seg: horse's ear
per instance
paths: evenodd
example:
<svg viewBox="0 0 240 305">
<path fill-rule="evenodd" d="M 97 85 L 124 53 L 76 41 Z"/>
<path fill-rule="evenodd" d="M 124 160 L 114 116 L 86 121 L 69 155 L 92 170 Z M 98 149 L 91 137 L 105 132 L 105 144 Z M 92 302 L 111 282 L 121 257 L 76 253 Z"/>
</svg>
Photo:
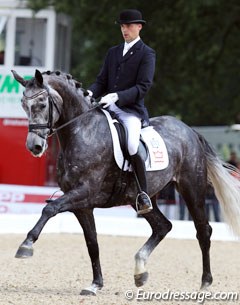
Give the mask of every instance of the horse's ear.
<svg viewBox="0 0 240 305">
<path fill-rule="evenodd" d="M 20 75 L 18 75 L 16 71 L 12 70 L 11 71 L 16 81 L 17 80 L 22 86 L 26 87 L 27 81 L 23 79 Z"/>
<path fill-rule="evenodd" d="M 43 79 L 42 75 L 40 71 L 36 69 L 35 72 L 35 79 L 37 82 L 37 84 L 41 87 L 43 84 Z"/>
</svg>

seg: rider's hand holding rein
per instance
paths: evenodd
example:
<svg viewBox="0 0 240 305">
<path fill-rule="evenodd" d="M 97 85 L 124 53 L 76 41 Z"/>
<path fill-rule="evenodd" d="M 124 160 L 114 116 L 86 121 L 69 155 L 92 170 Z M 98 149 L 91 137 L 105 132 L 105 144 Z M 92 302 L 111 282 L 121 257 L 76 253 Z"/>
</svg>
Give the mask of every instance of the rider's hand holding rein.
<svg viewBox="0 0 240 305">
<path fill-rule="evenodd" d="M 119 98 L 118 99 L 118 94 L 116 93 L 111 93 L 109 94 L 105 95 L 107 96 L 102 97 L 99 103 L 99 104 L 103 105 L 103 108 L 106 108 L 113 104 L 117 102 Z"/>
</svg>

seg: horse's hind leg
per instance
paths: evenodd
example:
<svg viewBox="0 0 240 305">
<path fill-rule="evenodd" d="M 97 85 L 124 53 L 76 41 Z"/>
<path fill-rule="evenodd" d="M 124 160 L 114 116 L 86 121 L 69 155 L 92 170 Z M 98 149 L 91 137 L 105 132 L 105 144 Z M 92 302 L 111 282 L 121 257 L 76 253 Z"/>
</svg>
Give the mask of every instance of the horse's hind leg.
<svg viewBox="0 0 240 305">
<path fill-rule="evenodd" d="M 202 280 L 201 289 L 203 289 L 211 285 L 213 280 L 210 267 L 210 254 L 209 256 L 210 244 L 211 244 L 210 239 L 212 233 L 212 229 L 210 225 L 207 223 L 197 223 L 199 224 L 195 224 L 195 225 L 197 232 L 197 238 L 199 242 L 202 253 L 203 272 L 202 276 Z"/>
<path fill-rule="evenodd" d="M 97 290 L 101 289 L 103 286 L 103 281 L 100 262 L 99 257 L 99 249 L 97 240 L 97 236 L 94 217 L 93 212 L 92 210 L 79 210 L 73 212 L 77 218 L 79 222 L 82 227 L 89 255 L 91 259 L 93 274 L 93 280 L 91 286 L 82 290 L 80 294 L 83 295 L 96 295 Z"/>
<path fill-rule="evenodd" d="M 188 207 L 190 213 L 194 222 L 197 233 L 196 237 L 198 239 L 202 254 L 202 261 L 203 267 L 202 282 L 201 287 L 202 289 L 211 285 L 213 280 L 211 272 L 210 263 L 210 257 L 209 253 L 211 244 L 210 239 L 212 233 L 212 229 L 208 222 L 205 207 L 205 201 L 206 183 L 204 180 L 200 181 L 193 181 L 193 177 L 189 178 L 187 182 L 185 180 L 184 184 L 180 184 L 179 190 L 183 197 Z"/>
<path fill-rule="evenodd" d="M 146 283 L 148 277 L 148 273 L 146 269 L 146 265 L 148 258 L 154 249 L 165 236 L 171 230 L 172 226 L 171 222 L 161 213 L 155 203 L 153 206 L 153 210 L 149 213 L 142 215 L 147 220 L 150 225 L 152 229 L 152 234 L 148 240 L 136 254 L 135 257 L 135 270 L 134 274 L 135 284 L 138 288 Z"/>
</svg>

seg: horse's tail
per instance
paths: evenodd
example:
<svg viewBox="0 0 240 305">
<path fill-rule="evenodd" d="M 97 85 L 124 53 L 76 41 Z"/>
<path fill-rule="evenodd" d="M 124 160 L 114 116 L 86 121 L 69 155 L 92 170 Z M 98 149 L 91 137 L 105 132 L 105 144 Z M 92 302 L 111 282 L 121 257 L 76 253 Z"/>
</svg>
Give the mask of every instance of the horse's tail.
<svg viewBox="0 0 240 305">
<path fill-rule="evenodd" d="M 204 149 L 207 161 L 207 166 L 208 180 L 213 187 L 217 198 L 220 204 L 223 213 L 223 217 L 226 222 L 237 236 L 240 236 L 240 171 L 236 167 L 232 166 L 225 162 L 220 159 L 213 150 L 208 143 L 205 138 L 198 134 L 201 143 Z"/>
</svg>

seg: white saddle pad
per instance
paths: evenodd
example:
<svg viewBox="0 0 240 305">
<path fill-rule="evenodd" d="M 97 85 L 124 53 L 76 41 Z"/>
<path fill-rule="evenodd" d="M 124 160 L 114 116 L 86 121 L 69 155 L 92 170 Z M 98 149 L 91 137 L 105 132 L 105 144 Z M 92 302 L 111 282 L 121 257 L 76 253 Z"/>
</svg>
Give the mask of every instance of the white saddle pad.
<svg viewBox="0 0 240 305">
<path fill-rule="evenodd" d="M 153 126 L 149 126 L 142 129 L 141 132 L 142 139 L 146 145 L 148 152 L 147 160 L 145 162 L 147 172 L 148 171 L 153 171 L 165 169 L 169 163 L 169 159 L 168 154 L 165 143 L 159 133 L 154 130 Z M 112 137 L 114 156 L 116 162 L 120 169 L 122 169 L 126 171 L 131 169 L 128 164 L 124 164 L 124 169 L 123 167 L 124 159 L 122 151 L 120 145 L 118 134 L 114 124 L 117 121 L 112 118 L 108 111 L 102 109 L 103 113 L 106 115 L 109 125 Z"/>
</svg>

